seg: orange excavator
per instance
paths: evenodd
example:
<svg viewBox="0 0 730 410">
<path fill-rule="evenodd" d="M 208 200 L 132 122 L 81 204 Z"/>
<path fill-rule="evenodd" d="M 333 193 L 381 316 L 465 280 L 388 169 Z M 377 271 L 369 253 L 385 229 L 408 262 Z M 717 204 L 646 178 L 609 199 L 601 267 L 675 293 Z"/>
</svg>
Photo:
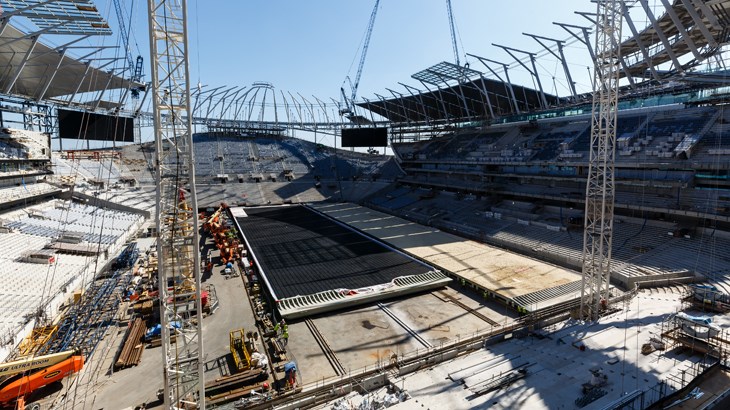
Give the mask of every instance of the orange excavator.
<svg viewBox="0 0 730 410">
<path fill-rule="evenodd" d="M 9 378 L 0 385 L 0 405 L 4 408 L 12 405 L 16 409 L 25 409 L 25 399 L 33 392 L 49 384 L 59 381 L 72 374 L 78 372 L 83 368 L 84 362 L 84 357 L 80 355 L 76 354 L 64 360 L 51 366 L 35 371 L 26 375 L 17 375 Z"/>
</svg>

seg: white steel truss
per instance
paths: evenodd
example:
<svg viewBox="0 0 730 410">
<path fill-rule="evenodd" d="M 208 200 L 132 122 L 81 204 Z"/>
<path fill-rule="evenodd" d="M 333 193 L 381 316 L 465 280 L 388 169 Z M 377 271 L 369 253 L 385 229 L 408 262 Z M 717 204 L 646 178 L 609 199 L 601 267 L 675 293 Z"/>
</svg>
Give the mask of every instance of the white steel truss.
<svg viewBox="0 0 730 410">
<path fill-rule="evenodd" d="M 158 275 L 160 294 L 161 325 L 164 372 L 164 396 L 165 408 L 204 408 L 204 389 L 201 296 L 197 202 L 195 188 L 189 79 L 187 35 L 187 13 L 185 0 L 148 0 L 154 123 L 156 148 L 157 186 Z"/>
<path fill-rule="evenodd" d="M 597 320 L 600 310 L 608 306 L 615 188 L 614 181 L 614 166 L 617 116 L 617 103 L 620 69 L 620 50 L 617 45 L 621 43 L 622 12 L 619 0 L 597 0 L 594 75 L 592 113 L 591 144 L 586 194 L 584 237 L 584 245 L 582 257 L 582 272 L 581 315 L 591 320 Z"/>
</svg>

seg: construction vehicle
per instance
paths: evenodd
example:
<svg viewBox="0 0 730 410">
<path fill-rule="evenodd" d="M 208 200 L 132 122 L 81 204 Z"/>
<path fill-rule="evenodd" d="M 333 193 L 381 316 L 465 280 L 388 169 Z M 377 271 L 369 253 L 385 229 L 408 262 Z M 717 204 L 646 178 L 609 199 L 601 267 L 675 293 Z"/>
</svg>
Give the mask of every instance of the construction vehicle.
<svg viewBox="0 0 730 410">
<path fill-rule="evenodd" d="M 54 382 L 59 381 L 72 374 L 78 372 L 83 368 L 84 362 L 83 356 L 76 354 L 58 363 L 26 375 L 19 374 L 6 380 L 0 387 L 0 406 L 7 406 L 15 402 L 15 408 L 20 409 L 25 409 L 25 398 L 35 391 Z"/>
<path fill-rule="evenodd" d="M 22 358 L 11 362 L 0 364 L 0 378 L 9 377 L 16 375 L 20 373 L 34 370 L 55 365 L 67 359 L 74 354 L 73 350 L 69 350 L 47 355 L 33 357 L 31 356 Z"/>
</svg>

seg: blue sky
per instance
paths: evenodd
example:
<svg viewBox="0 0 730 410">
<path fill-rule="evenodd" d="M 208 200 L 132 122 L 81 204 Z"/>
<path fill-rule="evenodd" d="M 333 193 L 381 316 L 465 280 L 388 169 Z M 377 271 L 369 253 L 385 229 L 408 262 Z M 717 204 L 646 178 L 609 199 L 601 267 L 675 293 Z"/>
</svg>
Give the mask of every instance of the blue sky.
<svg viewBox="0 0 730 410">
<path fill-rule="evenodd" d="M 222 85 L 249 85 L 255 81 L 266 81 L 283 90 L 329 101 L 329 97 L 338 99 L 339 89 L 347 75 L 355 76 L 361 43 L 375 0 L 238 0 L 188 0 L 192 80 L 212 87 Z M 418 86 L 410 75 L 440 61 L 454 61 L 445 0 L 381 0 L 358 95 L 374 99 L 374 93 L 387 95 L 386 87 L 399 88 L 398 81 Z M 507 53 L 490 45 L 496 43 L 535 52 L 542 51 L 540 44 L 520 33 L 526 32 L 567 40 L 568 33 L 551 23 L 557 21 L 588 26 L 587 20 L 574 14 L 575 10 L 594 11 L 594 5 L 587 0 L 497 2 L 489 0 L 452 0 L 462 63 L 466 52 L 510 63 L 512 59 Z M 134 6 L 134 38 L 146 60 L 148 45 L 145 0 L 125 0 L 125 11 Z M 540 66 L 546 91 L 567 94 L 561 69 L 552 56 L 543 58 Z M 587 90 L 587 55 L 580 44 L 568 45 L 567 51 L 575 62 L 572 68 L 579 87 Z M 531 79 L 523 68 L 515 68 L 511 74 L 514 82 L 531 85 Z M 114 27 L 118 23 L 106 0 L 99 0 L 98 5 Z M 472 68 L 487 71 L 478 62 L 468 58 Z"/>
</svg>

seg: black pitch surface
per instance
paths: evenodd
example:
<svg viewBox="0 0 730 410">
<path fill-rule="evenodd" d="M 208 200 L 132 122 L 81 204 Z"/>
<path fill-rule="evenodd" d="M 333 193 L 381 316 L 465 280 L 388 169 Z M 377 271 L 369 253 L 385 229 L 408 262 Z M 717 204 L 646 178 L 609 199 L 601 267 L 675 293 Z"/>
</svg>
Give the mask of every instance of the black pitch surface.
<svg viewBox="0 0 730 410">
<path fill-rule="evenodd" d="M 285 206 L 281 207 L 246 208 L 247 217 L 236 218 L 262 269 L 276 296 L 281 299 L 299 295 L 307 295 L 334 289 L 354 289 L 387 283 L 397 277 L 425 273 L 430 270 L 427 266 L 387 248 L 383 245 L 338 224 L 303 206 Z"/>
</svg>

